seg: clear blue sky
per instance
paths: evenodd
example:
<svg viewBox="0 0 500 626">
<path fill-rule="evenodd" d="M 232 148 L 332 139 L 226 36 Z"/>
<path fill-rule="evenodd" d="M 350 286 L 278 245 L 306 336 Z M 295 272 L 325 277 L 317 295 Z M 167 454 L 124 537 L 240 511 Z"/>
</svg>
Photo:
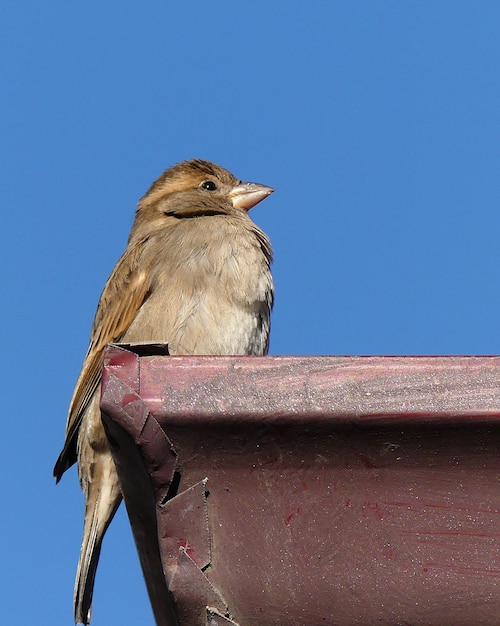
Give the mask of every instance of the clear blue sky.
<svg viewBox="0 0 500 626">
<path fill-rule="evenodd" d="M 241 178 L 271 185 L 278 191 L 251 212 L 256 222 L 271 236 L 275 251 L 276 302 L 271 343 L 271 354 L 500 354 L 500 3 L 496 1 L 329 0 L 321 2 L 254 0 L 250 3 L 153 0 L 149 2 L 55 0 L 48 2 L 4 0 L 0 12 L 0 189 L 3 219 L 4 304 L 2 308 L 3 404 L 2 623 L 16 625 L 59 626 L 72 624 L 72 588 L 81 534 L 83 503 L 74 469 L 55 487 L 50 472 L 63 440 L 67 406 L 87 345 L 90 326 L 102 286 L 124 247 L 137 200 L 164 168 L 187 157 L 207 158 L 225 166 Z M 122 509 L 106 538 L 96 583 L 93 626 L 154 625 L 125 513 Z"/>
</svg>

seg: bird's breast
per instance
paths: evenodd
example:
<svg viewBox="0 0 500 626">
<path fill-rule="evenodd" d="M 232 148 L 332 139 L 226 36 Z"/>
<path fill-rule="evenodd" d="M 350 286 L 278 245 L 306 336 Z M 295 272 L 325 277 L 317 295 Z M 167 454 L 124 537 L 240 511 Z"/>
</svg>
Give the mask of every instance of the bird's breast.
<svg viewBox="0 0 500 626">
<path fill-rule="evenodd" d="M 262 246 L 261 238 L 266 236 L 251 223 L 230 222 L 226 217 L 216 220 L 212 217 L 183 220 L 147 244 L 152 273 L 152 291 L 123 337 L 123 341 L 159 341 L 168 343 L 171 354 L 264 354 L 267 350 L 273 292 L 273 287 L 268 258 Z"/>
</svg>

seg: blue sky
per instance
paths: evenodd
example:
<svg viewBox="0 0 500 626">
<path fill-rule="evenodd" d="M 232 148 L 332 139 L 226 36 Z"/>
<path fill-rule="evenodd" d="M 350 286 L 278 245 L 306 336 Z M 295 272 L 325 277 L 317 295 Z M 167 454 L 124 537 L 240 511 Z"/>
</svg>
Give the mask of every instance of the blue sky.
<svg viewBox="0 0 500 626">
<path fill-rule="evenodd" d="M 96 303 L 106 278 L 124 248 L 137 200 L 160 173 L 174 162 L 195 156 L 217 162 L 241 178 L 272 185 L 277 192 L 251 212 L 255 220 L 271 237 L 275 251 L 276 302 L 271 341 L 271 354 L 500 354 L 500 75 L 499 2 L 385 0 L 212 2 L 96 2 L 4 0 L 0 12 L 0 194 L 4 218 L 2 253 L 6 289 L 2 311 L 3 345 L 3 495 L 2 568 L 2 619 L 6 624 L 71 625 L 72 588 L 81 534 L 83 503 L 74 469 L 55 488 L 50 472 L 63 440 L 67 407 L 85 352 Z M 154 624 L 124 509 L 120 511 L 106 538 L 96 583 L 93 625 Z"/>
</svg>

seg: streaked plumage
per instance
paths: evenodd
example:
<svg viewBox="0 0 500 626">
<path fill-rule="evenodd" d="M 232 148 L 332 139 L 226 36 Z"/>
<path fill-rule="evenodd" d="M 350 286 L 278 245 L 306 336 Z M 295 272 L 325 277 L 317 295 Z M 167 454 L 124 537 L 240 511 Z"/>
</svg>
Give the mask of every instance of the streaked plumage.
<svg viewBox="0 0 500 626">
<path fill-rule="evenodd" d="M 80 481 L 86 500 L 84 533 L 75 586 L 74 606 L 76 623 L 89 624 L 94 579 L 103 536 L 121 501 L 119 483 L 100 418 L 99 401 L 103 348 L 109 342 L 166 342 L 171 354 L 267 354 L 271 311 L 273 303 L 273 285 L 270 270 L 272 255 L 269 239 L 249 218 L 246 211 L 273 192 L 271 188 L 251 183 L 242 183 L 226 170 L 207 161 L 192 160 L 177 164 L 165 172 L 151 187 L 139 203 L 127 247 L 110 276 L 101 295 L 91 332 L 90 345 L 70 404 L 65 443 L 54 469 L 56 480 L 77 460 Z"/>
</svg>

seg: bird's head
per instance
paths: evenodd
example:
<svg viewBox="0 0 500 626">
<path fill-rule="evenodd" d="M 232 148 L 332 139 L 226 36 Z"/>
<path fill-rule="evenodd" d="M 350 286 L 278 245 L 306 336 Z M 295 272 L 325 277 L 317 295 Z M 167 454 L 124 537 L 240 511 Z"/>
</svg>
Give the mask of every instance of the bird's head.
<svg viewBox="0 0 500 626">
<path fill-rule="evenodd" d="M 245 213 L 275 190 L 270 187 L 260 184 L 240 181 L 232 174 L 223 168 L 208 161 L 194 159 L 179 163 L 168 169 L 154 182 L 138 204 L 135 220 L 130 239 L 142 238 L 175 220 L 217 215 L 230 215 L 236 213 Z"/>
</svg>

